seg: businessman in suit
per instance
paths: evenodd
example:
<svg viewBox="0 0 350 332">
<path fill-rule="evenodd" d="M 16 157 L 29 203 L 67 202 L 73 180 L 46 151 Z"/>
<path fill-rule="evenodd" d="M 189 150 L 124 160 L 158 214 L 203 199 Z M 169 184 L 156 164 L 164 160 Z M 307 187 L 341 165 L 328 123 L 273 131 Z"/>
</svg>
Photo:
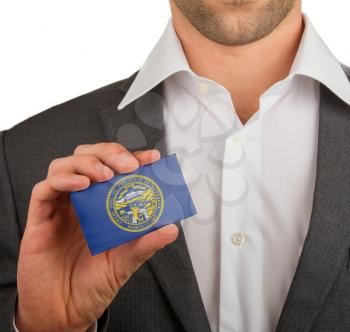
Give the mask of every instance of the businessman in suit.
<svg viewBox="0 0 350 332">
<path fill-rule="evenodd" d="M 141 69 L 130 77 L 52 108 L 0 134 L 0 331 L 193 331 L 350 331 L 350 321 L 350 95 L 349 70 L 335 59 L 317 34 L 308 17 L 301 13 L 301 0 L 170 0 L 172 17 L 159 41 Z M 171 152 L 177 153 L 198 212 L 196 217 L 163 228 L 95 257 L 90 256 L 67 193 L 87 188 L 91 183 L 108 180 L 116 173 L 127 173 L 145 164 L 151 163 Z"/>
</svg>

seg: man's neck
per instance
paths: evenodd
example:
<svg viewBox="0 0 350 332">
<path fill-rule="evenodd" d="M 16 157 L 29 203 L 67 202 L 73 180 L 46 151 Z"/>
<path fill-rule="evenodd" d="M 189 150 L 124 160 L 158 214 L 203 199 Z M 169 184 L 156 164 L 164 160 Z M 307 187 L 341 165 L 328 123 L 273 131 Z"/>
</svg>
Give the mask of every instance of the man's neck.
<svg viewBox="0 0 350 332">
<path fill-rule="evenodd" d="M 288 15 L 272 33 L 264 38 L 250 44 L 239 46 L 225 46 L 214 42 L 205 37 L 194 28 L 173 3 L 172 8 L 173 25 L 181 41 L 190 68 L 198 75 L 214 80 L 226 88 L 230 93 L 236 112 L 244 124 L 259 108 L 259 101 L 260 95 L 275 83 L 287 77 L 289 73 L 299 46 L 304 27 L 300 5 L 293 9 Z"/>
</svg>

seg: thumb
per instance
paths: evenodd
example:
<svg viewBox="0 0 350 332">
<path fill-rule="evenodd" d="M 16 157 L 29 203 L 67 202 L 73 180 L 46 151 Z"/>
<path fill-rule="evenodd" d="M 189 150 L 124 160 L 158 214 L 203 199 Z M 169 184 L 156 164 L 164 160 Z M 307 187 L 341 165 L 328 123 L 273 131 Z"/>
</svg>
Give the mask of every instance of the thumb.
<svg viewBox="0 0 350 332">
<path fill-rule="evenodd" d="M 159 250 L 176 240 L 179 232 L 178 228 L 175 224 L 170 224 L 143 236 L 135 240 L 129 242 L 121 246 L 110 251 L 110 255 L 114 269 L 114 274 L 117 279 L 120 288 L 136 270 L 148 259 Z"/>
</svg>

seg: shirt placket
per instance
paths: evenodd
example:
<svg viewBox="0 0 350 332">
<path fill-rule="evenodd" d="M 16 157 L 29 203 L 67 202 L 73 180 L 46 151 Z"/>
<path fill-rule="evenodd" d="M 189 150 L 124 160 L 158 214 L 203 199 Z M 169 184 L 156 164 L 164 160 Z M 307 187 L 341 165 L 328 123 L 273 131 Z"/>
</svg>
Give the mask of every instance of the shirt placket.
<svg viewBox="0 0 350 332">
<path fill-rule="evenodd" d="M 262 161 L 261 155 L 260 122 L 257 116 L 254 121 L 238 130 L 231 136 L 226 139 L 222 175 L 221 220 L 221 251 L 220 284 L 220 321 L 219 326 L 221 332 L 236 331 L 255 331 L 261 321 L 260 312 L 251 305 L 261 297 L 257 295 L 262 288 L 262 280 L 259 276 L 262 270 L 262 262 L 263 240 L 259 223 L 261 222 L 261 200 L 260 193 Z"/>
</svg>

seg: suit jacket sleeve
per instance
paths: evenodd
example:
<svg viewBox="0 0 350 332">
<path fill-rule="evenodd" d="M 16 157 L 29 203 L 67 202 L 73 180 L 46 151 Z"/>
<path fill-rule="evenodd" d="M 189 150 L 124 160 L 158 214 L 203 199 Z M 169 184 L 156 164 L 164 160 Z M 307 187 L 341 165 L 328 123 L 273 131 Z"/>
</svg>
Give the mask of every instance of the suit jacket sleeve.
<svg viewBox="0 0 350 332">
<path fill-rule="evenodd" d="M 0 305 L 0 319 L 2 331 L 14 331 L 13 323 L 17 294 L 16 277 L 18 256 L 20 241 L 20 230 L 18 225 L 16 209 L 13 197 L 13 193 L 10 181 L 4 148 L 5 132 L 0 132 Z"/>
</svg>

